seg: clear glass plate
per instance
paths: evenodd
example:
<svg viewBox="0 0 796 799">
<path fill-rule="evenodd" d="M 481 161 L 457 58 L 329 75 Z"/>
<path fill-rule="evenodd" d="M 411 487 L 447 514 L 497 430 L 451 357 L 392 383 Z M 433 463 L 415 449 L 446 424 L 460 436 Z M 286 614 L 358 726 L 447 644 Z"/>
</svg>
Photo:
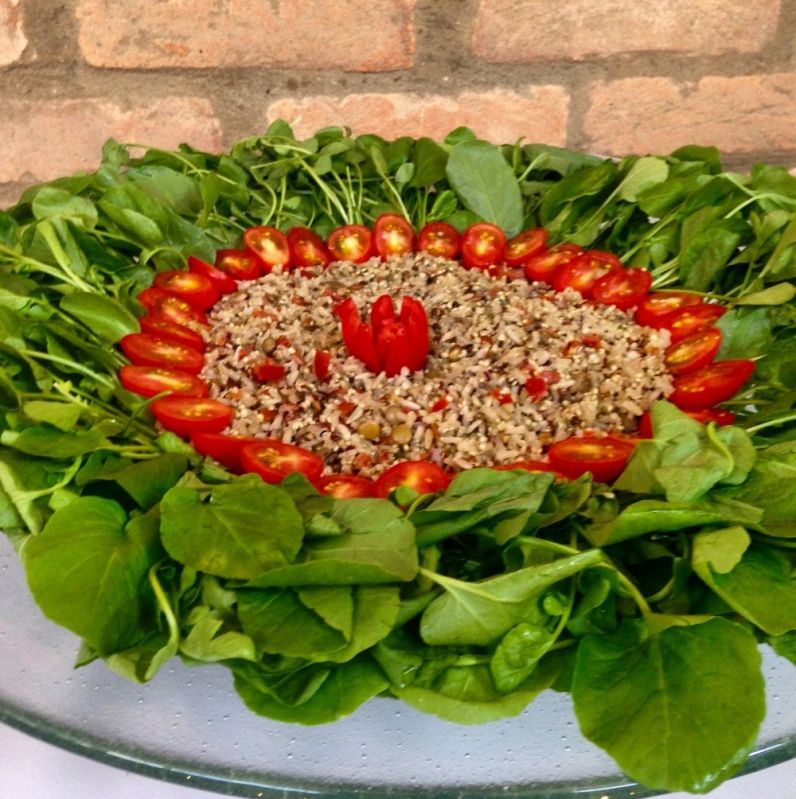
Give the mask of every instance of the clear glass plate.
<svg viewBox="0 0 796 799">
<path fill-rule="evenodd" d="M 535 799 L 581 796 L 609 799 L 652 796 L 660 792 L 643 790 L 618 773 L 614 763 L 580 736 L 568 697 L 548 691 L 517 718 L 475 727 L 452 725 L 385 699 L 375 699 L 349 717 L 331 725 L 304 727 L 268 721 L 248 712 L 236 696 L 227 669 L 211 666 L 188 669 L 175 660 L 148 685 L 139 686 L 111 673 L 100 662 L 75 671 L 72 667 L 78 646 L 76 637 L 44 619 L 29 595 L 18 559 L 6 537 L 0 534 L 0 720 L 64 748 L 122 768 L 177 782 L 184 782 L 229 795 L 267 797 L 315 796 L 320 797 L 427 797 L 435 799 L 509 797 Z M 757 770 L 796 756 L 796 668 L 766 651 L 769 711 L 756 750 L 745 771 Z"/>
</svg>

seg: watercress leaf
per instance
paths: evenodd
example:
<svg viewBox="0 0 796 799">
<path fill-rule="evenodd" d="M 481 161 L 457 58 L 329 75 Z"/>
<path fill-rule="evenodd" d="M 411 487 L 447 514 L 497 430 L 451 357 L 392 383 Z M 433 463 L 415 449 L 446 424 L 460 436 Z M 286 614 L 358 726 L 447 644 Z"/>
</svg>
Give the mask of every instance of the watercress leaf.
<svg viewBox="0 0 796 799">
<path fill-rule="evenodd" d="M 384 691 L 388 686 L 388 682 L 379 668 L 369 656 L 363 655 L 354 659 L 331 667 L 322 682 L 310 697 L 298 704 L 285 704 L 247 678 L 247 673 L 237 667 L 233 668 L 235 689 L 250 710 L 260 715 L 279 721 L 309 725 L 328 723 L 335 721 L 351 713 L 365 702 Z"/>
<path fill-rule="evenodd" d="M 38 604 L 49 618 L 85 639 L 98 653 L 107 654 L 127 648 L 143 637 L 139 622 L 144 593 L 143 584 L 148 570 L 160 555 L 157 539 L 157 520 L 150 515 L 130 518 L 116 502 L 94 497 L 79 497 L 54 513 L 40 532 L 26 540 L 21 553 L 31 591 Z"/>
<path fill-rule="evenodd" d="M 791 282 L 781 282 L 767 288 L 740 296 L 735 302 L 736 305 L 755 305 L 766 306 L 779 305 L 790 302 L 796 295 L 796 286 Z"/>
<path fill-rule="evenodd" d="M 133 208 L 121 207 L 108 200 L 100 200 L 97 206 L 123 231 L 136 239 L 145 246 L 154 247 L 161 243 L 164 238 L 164 233 L 154 220 Z"/>
<path fill-rule="evenodd" d="M 303 605 L 316 613 L 327 625 L 340 632 L 346 641 L 350 642 L 352 634 L 354 619 L 354 602 L 353 589 L 348 586 L 309 586 L 304 588 L 297 589 L 296 593 L 299 600 Z"/>
<path fill-rule="evenodd" d="M 151 680 L 164 664 L 177 655 L 179 650 L 177 637 L 172 637 L 157 630 L 149 633 L 139 642 L 134 646 L 104 657 L 104 662 L 111 671 L 125 678 L 142 684 Z"/>
<path fill-rule="evenodd" d="M 82 413 L 80 406 L 71 403 L 40 400 L 32 400 L 24 403 L 21 410 L 27 418 L 35 422 L 43 422 L 53 426 L 62 431 L 66 432 L 74 429 Z"/>
<path fill-rule="evenodd" d="M 692 566 L 722 574 L 728 573 L 738 564 L 751 543 L 751 539 L 746 529 L 737 525 L 729 527 L 705 531 L 694 536 L 692 548 Z"/>
<path fill-rule="evenodd" d="M 161 530 L 164 546 L 175 560 L 203 572 L 229 578 L 248 579 L 293 561 L 301 545 L 304 530 L 301 517 L 290 497 L 279 488 L 265 483 L 255 475 L 246 475 L 230 483 L 209 487 L 193 487 L 178 485 L 168 491 L 161 501 Z"/>
<path fill-rule="evenodd" d="M 590 205 L 593 209 L 593 203 L 591 199 L 609 189 L 616 179 L 617 173 L 617 166 L 611 161 L 603 161 L 595 166 L 576 170 L 551 187 L 542 200 L 539 209 L 540 221 L 545 226 L 549 226 L 563 210 L 577 198 L 589 198 Z"/>
<path fill-rule="evenodd" d="M 433 185 L 445 179 L 448 156 L 448 152 L 433 140 L 427 137 L 420 137 L 415 144 L 412 159 L 415 168 L 408 185 L 418 188 L 422 188 Z"/>
<path fill-rule="evenodd" d="M 134 463 L 124 463 L 115 468 L 94 476 L 95 480 L 111 480 L 121 486 L 143 510 L 148 510 L 156 505 L 171 488 L 176 485 L 187 469 L 187 459 L 184 455 L 176 453 L 166 453 L 157 457 Z"/>
<path fill-rule="evenodd" d="M 754 543 L 747 547 L 738 562 L 727 570 L 728 564 L 721 556 L 717 558 L 714 548 L 715 540 L 706 533 L 695 538 L 692 562 L 695 573 L 733 609 L 770 635 L 777 635 L 796 629 L 796 585 L 791 576 L 791 564 L 785 555 L 772 547 Z"/>
<path fill-rule="evenodd" d="M 156 201 L 167 205 L 173 210 L 180 214 L 191 215 L 198 213 L 202 207 L 202 200 L 197 181 L 190 177 L 169 167 L 152 164 L 146 164 L 128 169 L 125 173 L 125 177 L 134 183 Z"/>
<path fill-rule="evenodd" d="M 510 629 L 503 637 L 495 648 L 489 663 L 490 672 L 496 688 L 504 694 L 516 689 L 533 673 L 539 661 L 555 642 L 556 636 L 543 625 L 523 622 Z"/>
<path fill-rule="evenodd" d="M 35 218 L 40 220 L 52 217 L 69 217 L 77 220 L 86 227 L 92 228 L 97 224 L 98 218 L 97 210 L 93 202 L 85 197 L 77 196 L 66 190 L 45 185 L 37 191 L 31 202 L 31 210 Z"/>
<path fill-rule="evenodd" d="M 789 660 L 796 666 L 796 632 L 790 632 L 769 638 L 768 642 L 776 653 L 780 656 Z"/>
<path fill-rule="evenodd" d="M 64 431 L 48 425 L 36 425 L 17 431 L 4 431 L 0 436 L 0 443 L 18 450 L 26 454 L 44 458 L 60 459 L 73 457 L 102 449 L 111 444 L 99 428 L 95 428 L 83 431 L 75 430 Z"/>
<path fill-rule="evenodd" d="M 236 630 L 225 629 L 227 623 L 224 614 L 202 606 L 193 608 L 187 622 L 191 629 L 180 644 L 179 650 L 185 657 L 202 662 L 216 662 L 228 660 L 241 660 L 256 661 L 258 657 L 254 644 L 250 637 Z"/>
<path fill-rule="evenodd" d="M 605 750 L 628 776 L 651 788 L 668 791 L 706 792 L 736 771 L 753 747 L 765 709 L 764 684 L 760 668 L 760 657 L 754 636 L 746 629 L 722 618 L 715 618 L 700 624 L 669 626 L 656 635 L 646 632 L 643 622 L 624 622 L 616 632 L 605 635 L 589 635 L 579 642 L 572 688 L 573 705 L 584 736 Z"/>
<path fill-rule="evenodd" d="M 758 526 L 770 536 L 786 538 L 796 538 L 796 493 L 792 488 L 796 479 L 796 464 L 792 465 L 783 461 L 767 457 L 761 457 L 756 462 L 747 479 L 736 489 L 729 492 L 734 499 L 759 507 L 762 514 Z"/>
<path fill-rule="evenodd" d="M 746 226 L 734 220 L 719 220 L 702 226 L 695 230 L 679 255 L 678 264 L 680 278 L 685 287 L 705 292 L 714 283 L 720 271 L 728 262 L 747 233 Z M 701 215 L 704 209 L 693 216 Z"/>
<path fill-rule="evenodd" d="M 665 182 L 669 173 L 669 166 L 663 158 L 651 156 L 643 156 L 634 161 L 632 165 L 615 190 L 616 198 L 630 202 L 636 202 L 640 194 L 655 186 Z"/>
<path fill-rule="evenodd" d="M 509 165 L 497 147 L 484 141 L 465 141 L 454 145 L 450 151 L 446 168 L 448 180 L 466 208 L 477 214 L 483 219 L 501 227 L 508 236 L 513 236 L 521 229 L 523 222 L 522 200 L 519 185 Z"/>
<path fill-rule="evenodd" d="M 137 319 L 115 299 L 103 295 L 84 292 L 77 292 L 63 296 L 59 304 L 61 309 L 82 323 L 91 331 L 109 344 L 114 344 L 126 334 L 139 332 L 139 325 Z"/>
</svg>

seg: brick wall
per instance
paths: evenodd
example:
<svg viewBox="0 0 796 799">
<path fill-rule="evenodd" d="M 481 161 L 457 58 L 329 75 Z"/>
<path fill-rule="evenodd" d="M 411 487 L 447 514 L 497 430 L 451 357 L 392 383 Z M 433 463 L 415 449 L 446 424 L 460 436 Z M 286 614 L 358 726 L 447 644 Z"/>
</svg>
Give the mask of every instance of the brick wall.
<svg viewBox="0 0 796 799">
<path fill-rule="evenodd" d="M 216 151 L 245 136 L 261 132 L 273 118 L 286 117 L 302 135 L 328 124 L 347 124 L 357 132 L 440 136 L 462 123 L 494 142 L 523 138 L 613 155 L 635 152 L 666 152 L 686 143 L 718 144 L 729 167 L 744 168 L 759 159 L 796 167 L 796 0 L 657 0 L 652 4 L 629 0 L 199 0 L 0 0 L 0 92 L 5 108 L 0 120 L 0 202 L 11 202 L 27 184 L 95 166 L 105 138 L 170 147 L 183 141 Z"/>
</svg>

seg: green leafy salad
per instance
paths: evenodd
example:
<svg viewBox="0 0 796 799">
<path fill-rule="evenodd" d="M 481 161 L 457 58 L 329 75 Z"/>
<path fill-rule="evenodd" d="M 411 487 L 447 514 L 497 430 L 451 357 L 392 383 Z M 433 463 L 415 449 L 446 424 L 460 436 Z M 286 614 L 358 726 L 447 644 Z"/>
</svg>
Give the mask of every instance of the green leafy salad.
<svg viewBox="0 0 796 799">
<path fill-rule="evenodd" d="M 723 171 L 716 149 L 691 145 L 666 156 L 631 156 L 615 162 L 540 144 L 495 146 L 460 128 L 440 142 L 405 137 L 392 141 L 330 127 L 303 141 L 279 121 L 263 136 L 244 140 L 223 155 L 106 144 L 99 170 L 32 187 L 0 219 L 0 525 L 17 549 L 33 596 L 45 615 L 82 639 L 77 666 L 99 659 L 131 680 L 148 681 L 171 659 L 225 665 L 243 702 L 255 713 L 288 723 L 317 724 L 335 721 L 374 697 L 390 697 L 449 721 L 473 725 L 519 714 L 546 688 L 570 694 L 583 735 L 606 751 L 627 775 L 652 789 L 706 792 L 738 770 L 752 750 L 765 712 L 761 645 L 796 663 L 796 179 L 781 168 L 759 164 L 748 175 Z M 184 269 L 190 256 L 212 263 L 219 249 L 239 247 L 243 232 L 257 225 L 310 228 L 322 237 L 340 225 L 369 224 L 384 212 L 399 213 L 416 228 L 443 221 L 461 231 L 478 220 L 495 224 L 511 236 L 528 227 L 544 227 L 550 240 L 618 253 L 625 265 L 649 269 L 656 289 L 677 289 L 719 302 L 728 309 L 716 324 L 722 334 L 718 359 L 754 359 L 755 374 L 723 408 L 735 414 L 733 425 L 703 424 L 664 400 L 651 408 L 652 436 L 638 442 L 624 471 L 610 485 L 582 476 L 564 481 L 551 472 L 476 468 L 459 472 L 444 491 L 424 495 L 402 485 L 387 498 L 336 499 L 296 473 L 273 485 L 254 474 L 236 475 L 156 424 L 147 400 L 122 388 L 117 373 L 127 361 L 115 344 L 140 328 L 138 296 L 162 271 Z"/>
</svg>

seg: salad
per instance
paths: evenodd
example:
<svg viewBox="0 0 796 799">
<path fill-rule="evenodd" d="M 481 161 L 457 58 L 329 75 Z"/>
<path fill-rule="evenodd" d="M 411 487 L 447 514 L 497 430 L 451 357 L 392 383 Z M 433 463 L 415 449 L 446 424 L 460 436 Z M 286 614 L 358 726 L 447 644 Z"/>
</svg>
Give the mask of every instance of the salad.
<svg viewBox="0 0 796 799">
<path fill-rule="evenodd" d="M 532 143 L 495 146 L 460 128 L 441 141 L 405 138 L 390 142 L 333 128 L 301 141 L 281 122 L 223 155 L 106 145 L 99 170 L 34 187 L 0 217 L 0 525 L 18 548 L 32 594 L 44 614 L 81 638 L 78 666 L 97 659 L 134 681 L 148 681 L 173 657 L 228 667 L 241 700 L 255 713 L 289 723 L 331 723 L 375 696 L 388 696 L 450 721 L 473 725 L 520 713 L 545 689 L 569 692 L 583 735 L 607 751 L 627 775 L 653 789 L 706 792 L 739 769 L 752 748 L 765 711 L 760 645 L 796 662 L 796 490 L 796 179 L 779 167 L 759 165 L 746 175 L 723 171 L 716 149 L 689 146 L 667 156 L 632 156 L 616 162 Z M 457 376 L 413 410 L 411 394 L 369 409 L 386 415 L 353 421 L 324 395 L 362 379 L 361 398 L 402 381 L 428 387 L 446 328 L 421 277 L 455 281 L 473 296 L 472 330 L 497 322 L 479 317 L 485 299 L 552 305 L 551 318 L 576 315 L 579 340 L 556 341 L 546 323 L 544 349 L 568 359 L 564 379 L 582 358 L 599 357 L 595 393 L 626 355 L 609 356 L 613 341 L 643 336 L 644 381 L 603 419 L 581 402 L 568 434 L 540 427 L 529 456 L 506 446 L 493 462 L 433 436 L 448 415 L 462 416 Z M 507 361 L 498 386 L 480 378 L 477 412 L 547 423 L 571 400 L 543 362 Z M 227 330 L 250 336 L 255 308 L 268 309 L 280 324 L 310 318 L 316 337 L 306 352 L 266 330 L 260 340 L 228 341 Z M 288 375 L 315 419 L 335 405 L 334 421 L 355 436 L 353 449 L 285 417 Z M 259 387 L 256 407 L 229 393 L 245 380 Z M 308 311 L 273 310 L 285 291 Z M 392 264 L 399 279 L 379 284 Z M 247 295 L 278 285 L 279 295 Z"/>
</svg>

